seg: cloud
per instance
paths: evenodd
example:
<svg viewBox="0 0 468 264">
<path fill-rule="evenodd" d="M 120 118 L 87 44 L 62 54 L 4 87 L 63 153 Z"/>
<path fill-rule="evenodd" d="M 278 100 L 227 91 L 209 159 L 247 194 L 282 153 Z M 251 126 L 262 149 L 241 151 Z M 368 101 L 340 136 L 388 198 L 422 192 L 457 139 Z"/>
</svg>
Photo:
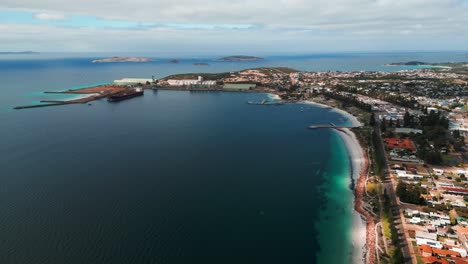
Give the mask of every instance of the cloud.
<svg viewBox="0 0 468 264">
<path fill-rule="evenodd" d="M 67 17 L 63 14 L 57 13 L 47 13 L 41 12 L 43 13 L 38 13 L 34 14 L 34 18 L 40 20 L 65 20 L 66 18 Z"/>
<path fill-rule="evenodd" d="M 330 0 L 326 1 L 312 0 L 123 0 L 82 0 L 78 1 L 66 0 L 1 0 L 0 5 L 0 24 L 15 28 L 23 24 L 34 24 L 36 32 L 41 32 L 44 44 L 49 38 L 49 47 L 58 47 L 50 44 L 56 36 L 62 34 L 63 49 L 104 49 L 112 41 L 119 41 L 117 48 L 130 50 L 147 49 L 152 46 L 176 49 L 181 46 L 195 50 L 205 47 L 231 49 L 236 49 L 252 47 L 261 50 L 282 50 L 287 49 L 315 51 L 332 50 L 393 49 L 465 49 L 468 42 L 468 6 L 466 0 Z M 25 39 L 10 31 L 0 30 L 2 37 L 8 34 L 12 42 L 14 38 Z M 29 21 L 25 13 L 36 14 L 35 21 Z M 15 12 L 15 15 L 4 16 L 3 12 Z M 2 42 L 0 48 L 8 44 L 14 44 Z M 137 44 L 136 41 L 143 41 L 147 44 Z M 31 36 L 29 43 L 34 43 Z M 40 13 L 42 18 L 36 17 Z"/>
</svg>

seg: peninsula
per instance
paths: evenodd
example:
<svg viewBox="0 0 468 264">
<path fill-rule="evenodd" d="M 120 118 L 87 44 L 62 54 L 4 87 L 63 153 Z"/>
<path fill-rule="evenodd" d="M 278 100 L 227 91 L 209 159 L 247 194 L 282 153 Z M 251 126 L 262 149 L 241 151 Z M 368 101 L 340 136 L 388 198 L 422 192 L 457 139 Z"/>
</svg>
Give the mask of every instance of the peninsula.
<svg viewBox="0 0 468 264">
<path fill-rule="evenodd" d="M 221 62 L 226 62 L 243 61 L 260 61 L 265 59 L 263 58 L 251 56 L 236 55 L 238 56 L 232 56 L 224 57 L 217 59 L 216 60 L 216 61 Z"/>
<path fill-rule="evenodd" d="M 106 63 L 125 62 L 149 62 L 153 61 L 152 59 L 148 58 L 130 57 L 120 57 L 116 56 L 114 57 L 106 58 L 93 60 L 92 63 Z"/>
</svg>

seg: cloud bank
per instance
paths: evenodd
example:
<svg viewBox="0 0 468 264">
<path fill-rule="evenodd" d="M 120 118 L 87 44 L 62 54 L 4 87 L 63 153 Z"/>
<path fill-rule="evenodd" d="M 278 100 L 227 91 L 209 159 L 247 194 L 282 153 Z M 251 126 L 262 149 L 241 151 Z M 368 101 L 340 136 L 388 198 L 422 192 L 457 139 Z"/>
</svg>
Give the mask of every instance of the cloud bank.
<svg viewBox="0 0 468 264">
<path fill-rule="evenodd" d="M 141 51 L 176 50 L 212 52 L 260 51 L 269 52 L 279 51 L 304 52 L 398 50 L 468 50 L 468 0 L 342 0 L 316 1 L 306 0 L 197 0 L 82 0 L 78 1 L 60 0 L 1 0 L 0 5 L 0 32 L 3 40 L 0 44 L 0 50 L 27 49 L 47 51 Z"/>
</svg>

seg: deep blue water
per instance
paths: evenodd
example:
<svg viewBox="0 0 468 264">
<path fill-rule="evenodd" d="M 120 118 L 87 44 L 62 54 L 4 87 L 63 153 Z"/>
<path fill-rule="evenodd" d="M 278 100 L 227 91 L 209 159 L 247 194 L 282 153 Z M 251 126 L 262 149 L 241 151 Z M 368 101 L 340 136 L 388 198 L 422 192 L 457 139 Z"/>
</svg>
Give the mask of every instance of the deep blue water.
<svg viewBox="0 0 468 264">
<path fill-rule="evenodd" d="M 304 70 L 342 70 L 381 69 L 383 63 L 410 60 L 449 60 L 458 54 L 421 53 L 415 54 L 335 54 L 325 55 L 269 57 L 263 62 L 239 63 L 212 63 L 207 67 L 192 66 L 192 60 L 184 60 L 179 64 L 171 64 L 164 58 L 148 64 L 93 64 L 89 61 L 97 56 L 39 56 L 30 59 L 5 57 L 0 60 L 1 95 L 0 100 L 0 242 L 0 263 L 283 263 L 340 263 L 348 263 L 350 215 L 349 164 L 342 142 L 331 131 L 306 129 L 311 124 L 347 123 L 346 119 L 328 110 L 301 104 L 289 104 L 281 106 L 250 106 L 245 101 L 263 99 L 266 94 L 218 93 L 196 93 L 171 91 L 145 92 L 145 96 L 113 104 L 101 100 L 90 105 L 73 105 L 15 111 L 10 108 L 51 97 L 41 94 L 42 90 L 58 90 L 96 83 L 103 83 L 125 77 L 159 77 L 182 72 L 217 72 L 262 66 L 286 66 Z"/>
<path fill-rule="evenodd" d="M 93 106 L 77 105 L 10 112 L 0 115 L 2 128 L 0 207 L 1 263 L 287 263 L 314 263 L 320 247 L 316 237 L 320 208 L 325 206 L 326 197 L 320 186 L 327 184 L 324 176 L 332 165 L 328 162 L 332 149 L 339 145 L 335 135 L 326 130 L 308 130 L 307 125 L 330 122 L 343 123 L 347 121 L 335 113 L 311 106 L 296 104 L 275 107 L 246 105 L 246 100 L 258 100 L 267 96 L 262 94 L 220 93 L 199 93 L 162 91 L 156 92 L 147 91 L 145 96 L 114 104 L 103 101 L 94 102 Z M 344 225 L 342 217 L 325 223 Z M 341 150 L 341 158 L 346 162 L 346 154 Z M 348 234 L 342 233 L 340 243 Z M 350 176 L 340 174 L 343 180 Z"/>
</svg>

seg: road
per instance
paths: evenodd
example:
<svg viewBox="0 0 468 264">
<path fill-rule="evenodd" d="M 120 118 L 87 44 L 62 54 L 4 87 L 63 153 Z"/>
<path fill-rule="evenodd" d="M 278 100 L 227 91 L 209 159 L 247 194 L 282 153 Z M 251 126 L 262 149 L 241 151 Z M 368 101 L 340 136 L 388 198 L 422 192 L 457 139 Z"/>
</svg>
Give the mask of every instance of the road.
<svg viewBox="0 0 468 264">
<path fill-rule="evenodd" d="M 394 219 L 394 224 L 398 231 L 398 235 L 401 249 L 402 253 L 405 263 L 412 263 L 417 264 L 417 262 L 413 247 L 408 244 L 410 240 L 408 234 L 404 229 L 405 221 L 404 215 L 401 209 L 401 205 L 399 200 L 396 195 L 396 187 L 397 183 L 392 177 L 390 172 L 390 168 L 388 162 L 381 135 L 380 125 L 380 121 L 377 117 L 379 115 L 376 115 L 376 123 L 375 129 L 378 136 L 378 146 L 375 147 L 381 152 L 384 158 L 384 162 L 383 166 L 384 170 L 385 178 L 382 184 L 382 186 L 389 197 L 391 202 L 392 208 L 392 212 Z"/>
</svg>

